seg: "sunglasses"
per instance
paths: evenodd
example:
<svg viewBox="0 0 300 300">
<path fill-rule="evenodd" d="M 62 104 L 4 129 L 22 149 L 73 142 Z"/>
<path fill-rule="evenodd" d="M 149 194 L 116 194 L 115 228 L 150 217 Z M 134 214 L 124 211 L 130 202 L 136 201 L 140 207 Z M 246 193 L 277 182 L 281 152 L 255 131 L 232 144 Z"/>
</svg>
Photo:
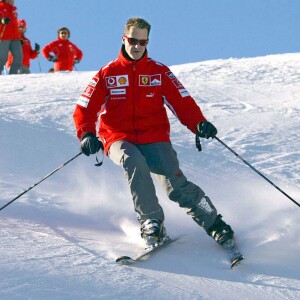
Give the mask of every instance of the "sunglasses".
<svg viewBox="0 0 300 300">
<path fill-rule="evenodd" d="M 126 39 L 130 45 L 134 45 L 134 46 L 139 44 L 141 46 L 146 46 L 148 43 L 149 39 L 142 39 L 140 40 L 135 38 L 129 37 L 124 35 L 124 39 L 125 37 Z"/>
</svg>

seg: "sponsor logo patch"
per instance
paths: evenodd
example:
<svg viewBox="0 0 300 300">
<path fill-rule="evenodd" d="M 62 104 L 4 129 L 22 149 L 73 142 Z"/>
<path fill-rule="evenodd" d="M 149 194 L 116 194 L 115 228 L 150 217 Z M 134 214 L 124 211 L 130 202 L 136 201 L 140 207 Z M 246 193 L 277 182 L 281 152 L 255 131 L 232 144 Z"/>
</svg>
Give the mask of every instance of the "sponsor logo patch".
<svg viewBox="0 0 300 300">
<path fill-rule="evenodd" d="M 150 76 L 140 76 L 140 85 L 148 85 L 149 84 Z"/>
<path fill-rule="evenodd" d="M 111 89 L 110 91 L 110 95 L 122 95 L 126 94 L 126 90 L 125 88 L 123 89 Z"/>
<path fill-rule="evenodd" d="M 175 80 L 172 80 L 173 84 L 178 88 L 183 88 L 183 86 L 181 82 L 177 79 L 173 79 Z"/>
<path fill-rule="evenodd" d="M 199 207 L 209 214 L 213 213 L 214 211 L 214 210 L 210 205 L 206 198 L 204 196 L 199 203 L 198 206 Z"/>
<path fill-rule="evenodd" d="M 166 75 L 171 79 L 176 79 L 176 76 L 170 71 L 165 73 L 167 74 Z"/>
<path fill-rule="evenodd" d="M 93 87 L 87 86 L 82 95 L 87 97 L 90 98 L 95 90 Z"/>
<path fill-rule="evenodd" d="M 139 75 L 139 86 L 157 86 L 161 85 L 161 74 L 157 74 L 153 75 Z"/>
<path fill-rule="evenodd" d="M 81 106 L 86 108 L 88 106 L 89 102 L 90 99 L 86 98 L 87 97 L 80 96 L 77 102 L 77 104 Z"/>
<path fill-rule="evenodd" d="M 113 95 L 115 96 L 111 96 L 111 100 L 126 100 L 126 97 L 124 96 L 117 96 Z"/>
<path fill-rule="evenodd" d="M 128 86 L 129 84 L 129 82 L 128 75 L 116 75 L 118 76 L 113 76 L 105 77 L 106 84 L 107 88 L 111 88 L 120 87 Z"/>
<path fill-rule="evenodd" d="M 190 96 L 189 92 L 185 89 L 180 89 L 178 90 L 182 97 L 185 97 Z"/>
<path fill-rule="evenodd" d="M 88 86 L 89 85 L 95 87 L 97 84 L 99 80 L 99 78 L 95 77 L 89 82 Z"/>
<path fill-rule="evenodd" d="M 146 98 L 150 98 L 154 97 L 155 94 L 154 93 L 150 93 L 146 95 Z"/>
</svg>

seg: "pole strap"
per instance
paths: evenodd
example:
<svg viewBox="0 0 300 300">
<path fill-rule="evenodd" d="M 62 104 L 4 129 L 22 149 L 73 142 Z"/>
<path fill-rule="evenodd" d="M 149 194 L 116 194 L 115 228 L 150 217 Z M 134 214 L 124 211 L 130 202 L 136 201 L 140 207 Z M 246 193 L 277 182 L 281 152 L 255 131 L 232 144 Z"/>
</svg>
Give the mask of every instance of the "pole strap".
<svg viewBox="0 0 300 300">
<path fill-rule="evenodd" d="M 197 147 L 198 151 L 202 151 L 202 145 L 201 147 L 200 137 L 197 129 L 196 133 L 195 138 L 196 149 Z"/>
</svg>

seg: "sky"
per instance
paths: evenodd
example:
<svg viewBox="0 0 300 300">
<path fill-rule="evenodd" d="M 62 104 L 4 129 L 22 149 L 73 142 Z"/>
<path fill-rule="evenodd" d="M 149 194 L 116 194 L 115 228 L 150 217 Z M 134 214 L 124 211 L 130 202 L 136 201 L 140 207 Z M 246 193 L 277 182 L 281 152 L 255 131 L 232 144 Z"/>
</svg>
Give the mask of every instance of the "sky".
<svg viewBox="0 0 300 300">
<path fill-rule="evenodd" d="M 154 176 L 157 195 L 165 214 L 165 225 L 170 238 L 181 238 L 145 260 L 130 266 L 117 265 L 114 260 L 121 255 L 133 255 L 144 247 L 127 182 L 122 169 L 105 156 L 102 167 L 95 167 L 95 155 L 81 155 L 0 211 L 0 300 L 7 300 L 179 300 L 284 300 L 300 300 L 299 250 L 300 246 L 300 228 L 299 207 L 248 167 L 216 140 L 202 140 L 202 152 L 196 151 L 194 135 L 167 109 L 170 118 L 172 143 L 180 162 L 181 169 L 190 181 L 200 186 L 210 198 L 223 218 L 234 230 L 237 243 L 246 259 L 231 271 L 228 254 L 174 202 L 170 201 Z M 218 128 L 218 137 L 286 193 L 300 204 L 300 120 L 299 116 L 300 64 L 300 53 L 241 59 L 215 60 L 171 67 L 172 71 L 191 93 L 207 118 Z M 77 99 L 95 73 L 91 71 L 20 75 L 0 77 L 0 208 L 62 164 L 79 153 L 79 142 L 76 135 L 72 117 Z"/>
<path fill-rule="evenodd" d="M 299 52 L 300 12 L 300 0 L 294 0 L 159 0 L 144 1 L 94 0 L 87 1 L 77 0 L 54 0 L 50 1 L 30 0 L 15 0 L 15 5 L 18 9 L 19 17 L 27 21 L 27 36 L 33 44 L 38 42 L 42 47 L 57 38 L 57 30 L 65 25 L 71 32 L 70 40 L 78 46 L 84 53 L 81 63 L 76 66 L 76 71 L 98 71 L 101 66 L 114 59 L 118 54 L 121 44 L 121 38 L 126 20 L 131 17 L 138 16 L 146 19 L 152 26 L 148 48 L 149 56 L 169 66 L 215 59 L 230 58 L 252 57 L 283 53 L 292 53 Z M 31 69 L 32 73 L 46 72 L 53 66 L 41 54 L 36 60 L 32 60 Z"/>
</svg>

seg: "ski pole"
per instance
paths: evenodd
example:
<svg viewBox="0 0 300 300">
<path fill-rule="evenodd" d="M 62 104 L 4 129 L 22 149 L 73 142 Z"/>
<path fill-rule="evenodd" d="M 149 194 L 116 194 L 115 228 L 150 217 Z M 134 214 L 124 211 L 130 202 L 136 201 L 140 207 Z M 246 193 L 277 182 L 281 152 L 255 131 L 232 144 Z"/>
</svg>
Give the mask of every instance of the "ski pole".
<svg viewBox="0 0 300 300">
<path fill-rule="evenodd" d="M 37 56 L 39 69 L 40 73 L 42 72 L 41 66 L 40 62 L 39 55 Z"/>
<path fill-rule="evenodd" d="M 0 44 L 2 42 L 2 38 L 6 27 L 6 24 L 4 24 L 3 28 L 0 35 Z"/>
<path fill-rule="evenodd" d="M 260 172 L 254 167 L 249 163 L 242 157 L 239 155 L 232 149 L 217 137 L 214 138 L 219 142 L 231 152 L 238 158 L 254 171 L 263 178 L 269 183 L 283 194 L 292 201 L 298 206 L 300 207 L 300 204 L 291 197 L 281 189 L 264 175 Z"/>
<path fill-rule="evenodd" d="M 61 165 L 50 173 L 34 184 L 17 196 L 6 204 L 4 206 L 0 207 L 0 211 L 22 196 L 23 195 L 32 189 L 46 179 L 52 175 L 56 172 L 61 169 L 69 163 L 83 153 L 81 152 L 70 159 L 66 162 Z"/>
</svg>

